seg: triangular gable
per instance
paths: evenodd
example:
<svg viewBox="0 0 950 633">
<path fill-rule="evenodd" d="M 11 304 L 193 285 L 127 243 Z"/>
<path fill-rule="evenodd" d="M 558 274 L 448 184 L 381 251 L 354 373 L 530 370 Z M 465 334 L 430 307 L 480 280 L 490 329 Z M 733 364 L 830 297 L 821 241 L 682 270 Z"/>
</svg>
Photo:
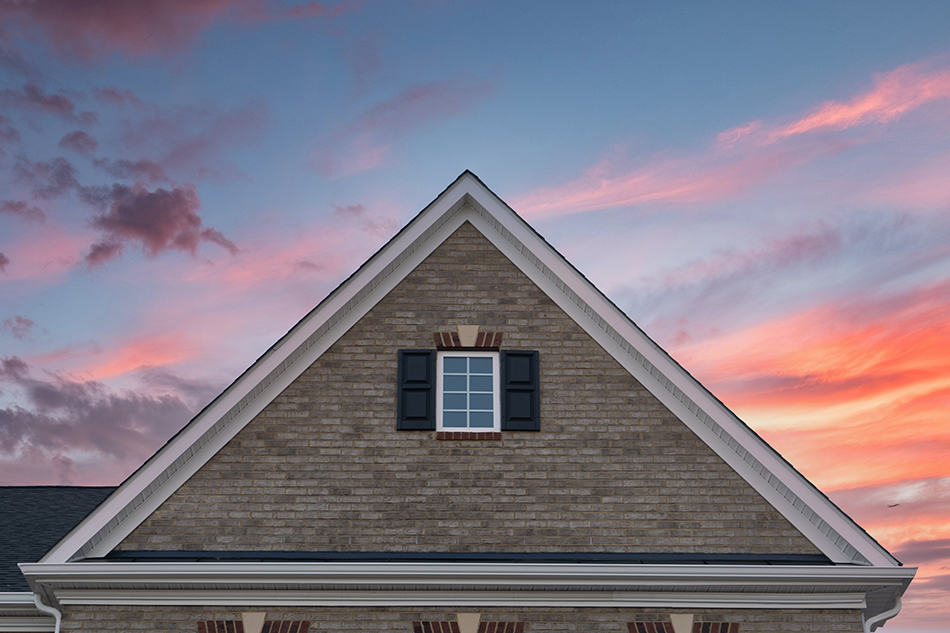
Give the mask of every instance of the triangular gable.
<svg viewBox="0 0 950 633">
<path fill-rule="evenodd" d="M 894 567 L 898 562 L 680 366 L 471 172 L 466 171 L 357 271 L 304 318 L 117 489 L 115 493 L 46 555 L 43 563 L 65 562 L 73 559 L 105 556 L 260 412 L 270 402 L 461 225 L 467 220 L 614 358 L 833 562 Z"/>
</svg>

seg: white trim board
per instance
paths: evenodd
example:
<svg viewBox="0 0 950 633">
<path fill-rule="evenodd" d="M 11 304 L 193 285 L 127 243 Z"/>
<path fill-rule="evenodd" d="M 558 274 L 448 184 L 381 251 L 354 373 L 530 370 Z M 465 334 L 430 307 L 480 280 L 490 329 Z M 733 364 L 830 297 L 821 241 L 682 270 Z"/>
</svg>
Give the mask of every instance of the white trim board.
<svg viewBox="0 0 950 633">
<path fill-rule="evenodd" d="M 879 566 L 900 564 L 640 330 L 632 321 L 470 172 L 465 172 L 356 272 L 301 321 L 82 522 L 42 558 L 43 563 L 106 555 L 235 435 L 272 400 L 464 222 L 469 221 L 640 382 L 718 454 L 833 562 Z"/>
</svg>

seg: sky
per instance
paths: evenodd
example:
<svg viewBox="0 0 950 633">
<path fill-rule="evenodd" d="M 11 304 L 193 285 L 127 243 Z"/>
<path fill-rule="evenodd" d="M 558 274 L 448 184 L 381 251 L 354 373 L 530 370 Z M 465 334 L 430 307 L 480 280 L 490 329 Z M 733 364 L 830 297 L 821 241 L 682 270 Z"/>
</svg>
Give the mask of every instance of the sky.
<svg viewBox="0 0 950 633">
<path fill-rule="evenodd" d="M 886 626 L 892 633 L 946 630 L 950 607 L 950 5 L 944 2 L 734 2 L 730 3 L 385 1 L 251 2 L 244 0 L 41 0 L 0 3 L 0 484 L 116 485 L 465 169 L 474 171 L 664 348 L 905 564 L 920 567 L 900 615 Z"/>
</svg>

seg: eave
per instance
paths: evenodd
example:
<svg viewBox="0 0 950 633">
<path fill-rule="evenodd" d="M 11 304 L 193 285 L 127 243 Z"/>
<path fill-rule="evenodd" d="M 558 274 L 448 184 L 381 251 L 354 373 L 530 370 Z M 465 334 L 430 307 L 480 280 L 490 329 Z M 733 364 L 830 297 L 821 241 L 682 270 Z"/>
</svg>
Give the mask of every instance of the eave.
<svg viewBox="0 0 950 633">
<path fill-rule="evenodd" d="M 917 570 L 888 566 L 537 564 L 492 563 L 292 562 L 76 562 L 60 564 L 35 563 L 19 565 L 35 592 L 57 605 L 209 605 L 334 606 L 437 606 L 654 607 L 709 608 L 860 609 L 867 620 L 893 607 Z"/>
</svg>

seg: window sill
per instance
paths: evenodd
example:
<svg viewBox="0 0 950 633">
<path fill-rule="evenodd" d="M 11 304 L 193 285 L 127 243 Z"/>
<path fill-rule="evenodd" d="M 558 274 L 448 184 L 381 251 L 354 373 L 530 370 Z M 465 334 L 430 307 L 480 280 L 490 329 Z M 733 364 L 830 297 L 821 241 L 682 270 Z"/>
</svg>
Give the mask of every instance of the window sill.
<svg viewBox="0 0 950 633">
<path fill-rule="evenodd" d="M 466 441 L 479 440 L 501 440 L 503 434 L 497 431 L 487 432 L 446 431 L 438 431 L 436 434 L 436 440 Z"/>
</svg>

